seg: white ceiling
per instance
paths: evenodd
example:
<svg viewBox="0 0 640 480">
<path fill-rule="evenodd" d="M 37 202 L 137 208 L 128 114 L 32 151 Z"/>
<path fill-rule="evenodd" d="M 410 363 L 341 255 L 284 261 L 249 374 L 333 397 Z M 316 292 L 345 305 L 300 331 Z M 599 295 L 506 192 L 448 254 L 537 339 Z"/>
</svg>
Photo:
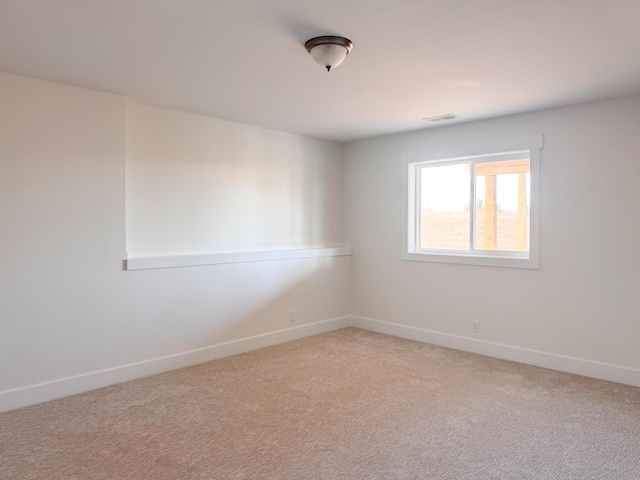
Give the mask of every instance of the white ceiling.
<svg viewBox="0 0 640 480">
<path fill-rule="evenodd" d="M 126 95 L 144 102 L 291 132 L 342 141 L 428 127 L 423 118 L 452 112 L 467 121 L 629 94 L 640 93 L 640 0 L 75 0 L 0 0 L 0 70 Z M 315 63 L 303 47 L 307 38 L 330 34 L 351 38 L 355 48 L 340 67 L 329 73 Z"/>
</svg>

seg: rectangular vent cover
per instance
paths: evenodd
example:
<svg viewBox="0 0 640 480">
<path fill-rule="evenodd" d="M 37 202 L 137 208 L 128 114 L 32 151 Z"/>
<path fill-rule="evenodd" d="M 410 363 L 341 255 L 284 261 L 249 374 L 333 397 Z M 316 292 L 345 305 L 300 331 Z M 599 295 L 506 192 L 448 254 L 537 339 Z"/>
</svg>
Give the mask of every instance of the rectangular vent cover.
<svg viewBox="0 0 640 480">
<path fill-rule="evenodd" d="M 446 114 L 442 115 L 423 119 L 430 122 L 437 122 L 453 120 L 460 117 L 453 114 Z"/>
</svg>

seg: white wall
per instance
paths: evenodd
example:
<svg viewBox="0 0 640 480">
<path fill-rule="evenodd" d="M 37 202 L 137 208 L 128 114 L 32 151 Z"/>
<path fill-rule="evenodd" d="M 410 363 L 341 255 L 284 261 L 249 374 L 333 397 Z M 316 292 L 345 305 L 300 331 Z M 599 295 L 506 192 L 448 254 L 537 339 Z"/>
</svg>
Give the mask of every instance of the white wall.
<svg viewBox="0 0 640 480">
<path fill-rule="evenodd" d="M 125 132 L 132 150 L 151 154 L 135 160 L 143 160 L 146 173 L 153 172 L 153 137 L 137 139 L 146 132 L 134 122 L 125 128 L 126 100 L 120 96 L 0 73 L 0 399 L 0 411 L 216 356 L 197 352 L 183 356 L 179 354 L 241 339 L 289 328 L 289 309 L 298 310 L 298 333 L 278 334 L 244 344 L 255 346 L 317 331 L 320 321 L 341 317 L 350 313 L 350 257 L 333 257 L 150 270 L 124 271 L 125 247 Z M 246 176 L 262 176 L 272 162 L 282 176 L 292 164 L 301 172 L 303 189 L 294 175 L 289 184 L 277 183 L 285 198 L 304 204 L 303 213 L 318 212 L 317 217 L 305 218 L 298 237 L 298 224 L 289 218 L 294 208 L 282 212 L 288 219 L 280 224 L 276 235 L 303 241 L 343 240 L 340 198 L 323 199 L 318 191 L 335 179 L 333 171 L 339 163 L 339 145 L 216 120 L 206 124 L 214 139 L 251 135 L 259 139 L 248 153 L 240 143 L 223 142 L 221 148 L 190 129 L 207 120 L 192 120 L 181 114 L 164 111 L 144 117 L 166 125 L 164 144 L 177 149 L 175 158 L 186 159 L 185 176 L 194 177 L 192 157 L 180 156 L 184 141 L 205 141 L 211 170 L 219 163 L 227 168 L 231 158 L 241 158 Z M 229 216 L 217 218 L 216 227 L 224 230 L 233 217 L 233 189 L 237 180 L 245 190 L 244 176 L 227 176 L 225 181 L 231 196 L 219 198 Z M 176 248 L 184 246 L 176 241 L 169 246 L 152 244 L 144 229 L 136 230 L 130 241 L 140 248 Z M 257 145 L 262 141 L 273 153 L 265 159 Z M 215 230 L 212 225 L 197 241 L 213 238 Z M 269 195 L 251 197 L 254 202 L 269 204 Z M 158 158 L 158 169 L 166 168 L 167 156 Z M 139 171 L 135 171 L 134 182 L 145 182 Z M 249 233 L 245 225 L 233 235 Z M 176 240 L 167 231 L 162 239 Z M 242 236 L 228 236 L 225 242 Z"/>
<path fill-rule="evenodd" d="M 130 253 L 147 252 L 261 247 L 279 245 L 314 245 L 344 242 L 342 219 L 342 173 L 341 146 L 337 143 L 151 106 L 127 102 L 127 151 L 126 174 L 127 222 L 127 249 Z"/>
<path fill-rule="evenodd" d="M 449 338 L 451 345 L 470 345 L 463 337 L 635 369 L 635 381 L 640 381 L 640 249 L 640 222 L 638 184 L 640 176 L 640 96 L 384 137 L 348 144 L 343 153 L 345 160 L 346 224 L 353 249 L 354 315 L 451 336 L 432 335 L 424 338 Z M 537 133 L 544 135 L 541 163 L 540 270 L 532 270 L 401 261 L 402 194 L 400 153 Z M 480 334 L 471 334 L 471 319 L 480 320 Z M 563 359 L 552 365 L 563 368 Z"/>
<path fill-rule="evenodd" d="M 462 338 L 466 337 L 640 370 L 640 316 L 640 268 L 637 181 L 640 176 L 640 96 L 375 139 L 345 145 L 343 179 L 345 206 L 341 206 L 338 144 L 133 104 L 126 123 L 127 100 L 119 96 L 0 73 L 0 411 L 278 341 L 348 324 L 347 314 Z M 401 261 L 401 152 L 543 132 L 541 195 L 541 269 L 528 270 Z M 158 250 L 277 243 L 325 243 L 345 241 L 343 227 L 354 247 L 354 256 L 128 271 L 122 269 L 127 249 Z M 181 201 L 193 194 L 181 211 L 193 204 L 197 215 L 179 226 L 191 232 L 187 240 L 171 230 L 182 214 L 157 221 L 152 214 L 163 215 L 172 208 L 159 193 L 148 204 L 145 196 L 167 187 Z M 233 181 L 252 198 L 260 218 L 276 210 L 274 231 L 262 220 L 252 236 L 249 225 L 231 215 L 233 200 L 238 198 Z M 218 197 L 218 167 L 233 170 L 232 158 L 240 160 L 243 171 L 224 176 L 229 196 Z M 290 308 L 297 309 L 300 328 L 288 330 Z M 217 219 L 202 230 L 195 227 L 209 213 Z M 470 334 L 470 319 L 481 321 L 480 334 Z M 189 190 L 179 175 L 199 185 L 196 194 Z M 231 222 L 230 229 L 222 234 L 214 227 Z M 250 184 L 265 192 L 256 198 Z M 200 173 L 209 181 L 198 184 Z M 207 205 L 213 200 L 225 207 Z M 130 196 L 126 206 L 125 185 Z"/>
</svg>

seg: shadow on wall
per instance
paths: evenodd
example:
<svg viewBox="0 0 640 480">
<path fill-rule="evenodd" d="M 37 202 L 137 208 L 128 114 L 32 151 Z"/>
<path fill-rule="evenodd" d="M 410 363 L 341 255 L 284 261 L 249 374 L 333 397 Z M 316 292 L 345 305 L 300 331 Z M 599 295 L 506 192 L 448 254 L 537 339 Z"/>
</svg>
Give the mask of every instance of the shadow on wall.
<svg viewBox="0 0 640 480">
<path fill-rule="evenodd" d="M 131 279 L 135 299 L 132 304 L 131 319 L 140 334 L 128 339 L 130 348 L 135 348 L 142 359 L 183 352 L 275 331 L 343 316 L 349 314 L 350 282 L 349 257 L 322 257 L 279 261 L 256 262 L 125 272 Z M 295 322 L 290 321 L 290 310 L 295 310 Z"/>
</svg>

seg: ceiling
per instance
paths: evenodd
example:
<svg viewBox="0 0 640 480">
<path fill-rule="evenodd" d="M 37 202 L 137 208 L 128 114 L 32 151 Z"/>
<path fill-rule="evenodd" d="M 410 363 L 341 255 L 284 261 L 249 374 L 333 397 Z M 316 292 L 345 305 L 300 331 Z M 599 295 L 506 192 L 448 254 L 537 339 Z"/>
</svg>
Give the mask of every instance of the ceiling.
<svg viewBox="0 0 640 480">
<path fill-rule="evenodd" d="M 640 93 L 640 0 L 143 0 L 0 0 L 0 70 L 125 95 L 146 103 L 337 141 L 349 141 L 373 136 L 504 115 L 631 94 Z M 342 65 L 329 73 L 316 64 L 303 47 L 306 40 L 318 35 L 341 35 L 353 40 L 354 48 Z M 450 112 L 461 117 L 448 123 L 430 124 L 422 119 Z"/>
</svg>

